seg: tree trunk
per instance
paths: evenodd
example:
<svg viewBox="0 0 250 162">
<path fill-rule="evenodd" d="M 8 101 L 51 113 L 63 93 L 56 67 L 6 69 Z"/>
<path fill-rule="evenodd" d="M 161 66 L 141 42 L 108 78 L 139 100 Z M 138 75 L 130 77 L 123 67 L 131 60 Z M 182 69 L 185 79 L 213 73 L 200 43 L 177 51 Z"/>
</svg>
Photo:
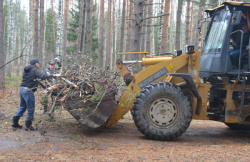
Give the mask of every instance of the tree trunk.
<svg viewBox="0 0 250 162">
<path fill-rule="evenodd" d="M 177 20 L 176 25 L 176 38 L 175 42 L 176 48 L 174 49 L 178 50 L 181 49 L 180 44 L 180 38 L 181 22 L 181 18 L 182 10 L 183 0 L 178 0 L 178 6 L 176 20 Z"/>
<path fill-rule="evenodd" d="M 203 43 L 204 31 L 204 26 L 205 26 L 203 22 L 202 26 L 201 35 L 201 47 L 200 45 L 201 49 L 203 47 Z M 206 18 L 205 17 L 205 14 L 203 8 L 202 10 L 202 19 Z M 200 48 L 199 47 L 199 49 L 200 49 Z"/>
<path fill-rule="evenodd" d="M 58 7 L 58 11 L 57 26 L 57 31 L 56 46 L 56 56 L 58 56 L 61 54 L 60 50 L 61 52 L 62 34 L 62 29 L 63 31 L 62 24 L 63 21 L 62 20 L 63 4 L 63 0 L 59 0 Z M 65 17 L 65 12 L 64 15 Z"/>
<path fill-rule="evenodd" d="M 15 33 L 15 40 L 14 38 L 15 42 L 14 53 L 14 57 L 12 58 L 16 58 L 17 57 L 19 53 L 20 39 L 20 12 L 19 5 L 16 1 L 15 17 L 14 15 L 15 29 L 14 27 Z M 13 67 L 15 68 L 12 68 L 12 72 L 14 71 L 13 69 L 15 69 L 15 75 L 18 76 L 18 70 L 19 58 L 17 59 L 12 63 L 14 63 Z"/>
<path fill-rule="evenodd" d="M 139 52 L 140 50 L 140 45 L 141 31 L 143 19 L 143 12 L 144 2 L 145 4 L 144 0 L 142 3 L 140 0 L 135 0 L 134 3 L 134 14 L 132 28 L 131 42 L 130 47 L 130 51 L 133 52 Z"/>
<path fill-rule="evenodd" d="M 28 36 L 29 34 L 28 40 L 30 41 L 34 39 L 32 39 L 33 37 L 33 33 L 34 35 L 33 30 L 33 0 L 29 0 L 29 28 L 28 26 L 29 31 L 28 34 L 29 32 Z M 29 56 L 31 56 L 33 52 L 33 44 L 31 42 L 27 42 L 29 43 Z"/>
<path fill-rule="evenodd" d="M 129 24 L 127 34 L 126 48 L 126 52 L 131 51 L 131 44 L 132 38 L 131 40 L 132 35 L 131 37 L 132 33 L 132 27 L 134 15 L 133 16 L 134 10 L 134 2 L 132 1 L 130 1 L 129 6 L 130 7 L 129 10 L 129 19 L 128 17 L 129 21 L 128 19 Z M 126 55 L 126 58 L 130 60 L 133 59 L 133 55 Z"/>
<path fill-rule="evenodd" d="M 44 59 L 46 58 L 45 49 L 45 33 L 47 24 L 46 17 L 44 20 L 44 30 L 43 35 L 44 33 L 43 38 L 44 38 L 42 44 L 43 44 L 43 48 L 42 51 L 43 49 L 42 53 L 43 55 L 42 56 L 42 60 L 46 60 Z M 42 62 L 43 68 L 46 64 L 45 63 L 45 61 Z M 44 8 L 47 8 L 47 4 L 46 7 Z M 40 43 L 41 43 L 41 42 L 40 41 Z"/>
<path fill-rule="evenodd" d="M 160 53 L 161 47 L 162 35 L 162 31 L 163 17 L 161 16 L 160 18 L 159 25 L 160 23 L 158 34 L 158 44 L 157 53 Z M 163 13 L 164 5 L 164 0 L 162 0 L 161 5 L 159 16 L 160 15 L 164 14 Z"/>
<path fill-rule="evenodd" d="M 113 46 L 112 44 L 113 50 L 112 55 L 111 68 L 114 69 L 115 65 L 116 56 L 115 49 L 115 32 L 116 34 L 115 27 L 115 23 L 116 25 L 115 20 L 115 0 L 113 0 L 113 14 L 111 15 L 113 15 L 112 19 L 113 17 L 112 24 L 113 22 L 112 29 L 113 29 L 112 32 L 113 36 L 112 41 L 113 39 Z"/>
<path fill-rule="evenodd" d="M 62 57 L 64 61 L 64 57 L 66 53 L 66 49 L 67 43 L 66 45 L 67 41 L 67 33 L 68 19 L 68 15 L 69 11 L 68 13 L 69 7 L 69 0 L 65 0 L 64 11 L 64 25 L 63 40 L 63 55 Z"/>
<path fill-rule="evenodd" d="M 131 40 L 130 51 L 133 52 L 138 52 L 140 51 L 140 47 L 141 31 L 142 26 L 143 22 L 143 11 L 145 3 L 144 1 L 139 0 L 135 0 L 134 3 L 134 13 L 132 31 Z M 139 60 L 139 55 L 134 55 L 134 60 Z M 138 65 L 134 72 L 137 73 L 139 70 L 139 68 Z"/>
<path fill-rule="evenodd" d="M 4 53 L 4 27 L 3 12 L 3 0 L 0 0 L 0 68 L 3 64 L 4 65 L 5 58 L 3 57 L 5 56 Z M 5 67 L 1 68 L 0 69 L 0 89 L 4 89 L 5 87 Z"/>
<path fill-rule="evenodd" d="M 54 46 L 54 53 L 56 49 L 56 42 L 55 33 L 55 29 L 54 16 L 53 4 L 53 0 L 51 0 L 52 14 L 53 28 L 53 32 Z"/>
<path fill-rule="evenodd" d="M 87 56 L 91 56 L 92 58 L 92 50 L 91 52 L 92 48 L 92 21 L 93 5 L 93 0 L 87 0 L 87 4 L 86 2 L 87 6 L 86 5 L 87 13 L 87 19 L 86 34 L 86 54 Z"/>
<path fill-rule="evenodd" d="M 147 26 L 148 24 L 147 28 L 147 32 L 146 47 L 146 51 L 150 53 L 148 54 L 151 54 L 151 45 L 152 35 L 151 37 L 152 30 L 152 26 L 151 28 L 152 23 L 152 19 L 148 19 L 147 22 Z M 153 13 L 153 5 L 148 5 L 148 12 L 147 17 L 152 17 Z M 148 4 L 153 4 L 153 0 L 149 0 Z"/>
<path fill-rule="evenodd" d="M 170 5 L 171 1 L 169 0 L 165 0 L 165 3 L 164 14 L 168 14 L 164 16 L 163 19 L 163 26 L 162 33 L 161 48 L 160 53 L 165 53 L 166 51 L 167 44 L 168 38 L 168 29 L 169 17 Z"/>
<path fill-rule="evenodd" d="M 84 56 L 85 52 L 85 46 L 86 34 L 86 30 L 87 26 L 86 28 L 87 24 L 87 20 L 88 14 L 87 10 L 88 12 L 87 7 L 87 0 L 86 3 L 85 14 L 85 18 L 84 21 L 85 21 L 84 26 L 84 30 L 83 33 L 84 31 L 83 36 L 82 40 L 83 38 L 82 43 L 82 53 Z"/>
<path fill-rule="evenodd" d="M 99 49 L 98 64 L 99 68 L 103 68 L 104 66 L 104 0 L 101 0 L 100 5 L 100 13 L 99 28 Z"/>
<path fill-rule="evenodd" d="M 110 48 L 111 44 L 111 9 L 112 1 L 110 0 L 108 0 L 108 25 L 107 30 L 108 28 L 107 37 L 106 52 L 106 69 L 109 65 L 110 67 L 111 57 L 111 46 Z"/>
<path fill-rule="evenodd" d="M 131 25 L 130 22 L 131 22 L 130 20 L 131 18 L 129 14 L 131 11 L 131 7 L 130 3 L 132 3 L 128 0 L 127 0 L 126 13 L 126 18 L 124 18 L 129 20 L 126 21 L 125 19 L 126 23 L 126 38 L 124 44 L 125 42 L 125 51 L 128 52 L 130 47 L 130 42 L 129 44 L 130 40 L 130 33 L 129 33 Z M 124 55 L 127 57 L 129 56 Z M 130 9 L 129 7 L 130 5 Z"/>
<path fill-rule="evenodd" d="M 118 16 L 118 20 L 117 35 L 117 40 L 116 47 L 117 47 L 116 51 L 119 52 L 120 52 L 120 40 L 121 34 L 120 36 L 121 32 L 121 29 L 120 31 L 121 26 L 121 22 L 119 21 L 121 21 L 120 10 L 120 4 L 121 0 L 119 0 Z"/>
<path fill-rule="evenodd" d="M 78 40 L 77 38 L 77 53 L 80 53 L 81 47 L 82 30 L 83 18 L 84 4 L 84 0 L 81 0 L 80 14 L 79 23 Z"/>
<path fill-rule="evenodd" d="M 13 58 L 14 46 L 14 22 L 13 18 L 14 20 L 13 16 L 14 18 L 13 13 L 14 13 L 13 8 L 13 2 L 14 1 L 10 0 L 10 4 L 9 13 L 10 18 L 9 23 L 10 21 L 9 25 L 9 29 L 10 27 L 8 34 L 9 32 L 9 37 L 8 42 L 9 40 L 9 44 L 8 48 L 9 46 L 7 58 L 6 62 L 7 61 L 8 61 L 12 59 Z M 10 78 L 11 77 L 12 67 L 11 69 L 11 64 L 9 64 L 9 66 L 7 68 L 7 74 Z"/>
<path fill-rule="evenodd" d="M 44 33 L 44 0 L 40 0 L 40 41 L 39 45 L 40 43 L 39 50 L 39 57 L 42 58 L 43 54 L 43 47 Z"/>
<path fill-rule="evenodd" d="M 145 40 L 146 30 L 146 26 L 144 26 L 146 25 L 142 26 L 141 40 L 141 49 L 140 47 L 141 51 L 145 51 Z M 145 18 L 147 14 L 145 10 L 143 13 L 143 18 Z M 147 3 L 146 1 L 145 3 Z"/>
<path fill-rule="evenodd" d="M 197 27 L 196 29 L 197 29 L 199 30 L 196 30 L 195 44 L 195 50 L 197 51 L 199 48 L 199 33 L 200 35 L 199 31 L 202 29 L 199 29 L 198 28 L 200 28 L 201 27 L 199 23 L 199 20 L 202 19 L 202 15 L 204 15 L 199 13 L 201 13 L 202 5 L 201 6 L 202 1 L 201 3 L 202 0 L 201 0 L 199 4 L 199 8 L 197 17 L 198 17 L 197 23 Z"/>
<path fill-rule="evenodd" d="M 33 31 L 34 35 L 33 50 L 33 56 L 34 58 L 38 58 L 38 8 L 39 4 L 38 4 L 39 2 L 35 0 L 33 0 L 33 13 L 34 11 L 33 16 L 33 21 L 34 33 Z"/>
<path fill-rule="evenodd" d="M 191 14 L 190 17 L 191 15 L 190 28 L 189 41 L 190 44 L 193 44 L 193 29 L 192 31 L 193 27 L 193 14 L 194 2 L 192 2 L 191 10 Z M 199 11 L 199 13 L 200 13 L 200 12 Z"/>
<path fill-rule="evenodd" d="M 186 45 L 190 44 L 189 40 L 189 36 L 190 32 L 189 34 L 190 28 L 189 30 L 190 24 L 190 0 L 187 1 L 186 16 L 186 26 L 185 41 L 185 45 Z"/>
</svg>

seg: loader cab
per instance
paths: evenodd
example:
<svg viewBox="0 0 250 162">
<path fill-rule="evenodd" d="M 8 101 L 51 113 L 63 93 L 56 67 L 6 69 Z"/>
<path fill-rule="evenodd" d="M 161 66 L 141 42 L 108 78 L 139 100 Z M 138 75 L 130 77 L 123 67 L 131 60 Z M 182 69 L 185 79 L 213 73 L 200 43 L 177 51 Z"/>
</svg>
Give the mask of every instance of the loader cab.
<svg viewBox="0 0 250 162">
<path fill-rule="evenodd" d="M 200 77 L 207 78 L 213 76 L 222 76 L 228 74 L 236 75 L 243 71 L 250 71 L 250 60 L 248 61 L 250 55 L 249 50 L 249 37 L 248 40 L 248 45 L 245 45 L 246 43 L 245 39 L 246 33 L 243 32 L 242 27 L 246 25 L 249 30 L 250 28 L 250 3 L 232 2 L 224 2 L 222 5 L 214 9 L 206 10 L 207 18 L 209 21 L 203 47 L 201 52 L 200 65 Z M 232 51 L 236 51 L 235 44 L 238 44 L 237 50 L 239 50 L 239 54 L 237 58 L 231 56 Z M 244 40 L 244 46 L 242 44 Z"/>
</svg>

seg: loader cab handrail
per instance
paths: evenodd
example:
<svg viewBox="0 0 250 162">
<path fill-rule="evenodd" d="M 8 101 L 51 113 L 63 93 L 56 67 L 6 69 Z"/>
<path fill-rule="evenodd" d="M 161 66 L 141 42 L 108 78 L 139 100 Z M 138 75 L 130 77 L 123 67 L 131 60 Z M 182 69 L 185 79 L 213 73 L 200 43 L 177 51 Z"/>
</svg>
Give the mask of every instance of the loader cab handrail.
<svg viewBox="0 0 250 162">
<path fill-rule="evenodd" d="M 238 79 L 240 82 L 240 72 L 241 68 L 240 70 L 241 66 L 241 63 L 242 49 L 243 36 L 244 32 L 241 30 L 237 30 L 233 32 L 228 36 L 232 36 L 231 35 L 236 33 L 239 32 L 241 33 L 240 42 L 240 49 L 239 60 L 238 67 L 238 71 L 237 76 L 238 74 Z"/>
</svg>

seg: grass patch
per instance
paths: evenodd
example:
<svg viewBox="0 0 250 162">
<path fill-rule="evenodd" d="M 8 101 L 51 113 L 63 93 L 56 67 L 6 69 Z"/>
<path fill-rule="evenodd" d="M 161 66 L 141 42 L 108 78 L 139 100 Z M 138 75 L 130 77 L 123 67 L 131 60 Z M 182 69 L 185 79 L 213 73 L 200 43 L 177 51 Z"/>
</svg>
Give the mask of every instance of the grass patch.
<svg viewBox="0 0 250 162">
<path fill-rule="evenodd" d="M 6 75 L 5 78 L 5 87 L 7 88 L 16 87 L 20 87 L 21 81 L 22 81 L 22 77 L 20 76 L 12 76 L 10 77 Z"/>
</svg>

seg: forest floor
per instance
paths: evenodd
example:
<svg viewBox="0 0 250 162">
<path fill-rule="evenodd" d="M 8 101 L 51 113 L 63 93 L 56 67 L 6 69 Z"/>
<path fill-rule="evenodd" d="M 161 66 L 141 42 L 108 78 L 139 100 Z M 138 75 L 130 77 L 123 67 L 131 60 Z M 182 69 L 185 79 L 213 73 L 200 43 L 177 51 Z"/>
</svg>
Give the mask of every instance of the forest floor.
<svg viewBox="0 0 250 162">
<path fill-rule="evenodd" d="M 0 161 L 46 161 L 50 160 L 61 161 L 249 161 L 250 157 L 250 131 L 236 131 L 230 130 L 227 126 L 222 123 L 211 121 L 203 121 L 193 120 L 190 126 L 182 136 L 173 141 L 160 141 L 148 140 L 139 132 L 134 124 L 130 114 L 126 114 L 117 124 L 108 128 L 89 129 L 80 124 L 65 110 L 57 109 L 55 115 L 55 121 L 51 121 L 45 120 L 42 111 L 41 106 L 38 101 L 40 96 L 37 96 L 36 109 L 34 125 L 38 127 L 38 131 L 26 131 L 23 129 L 14 130 L 11 126 L 12 118 L 19 106 L 18 88 L 10 88 L 0 93 Z M 24 126 L 25 115 L 20 119 L 20 124 Z"/>
</svg>

